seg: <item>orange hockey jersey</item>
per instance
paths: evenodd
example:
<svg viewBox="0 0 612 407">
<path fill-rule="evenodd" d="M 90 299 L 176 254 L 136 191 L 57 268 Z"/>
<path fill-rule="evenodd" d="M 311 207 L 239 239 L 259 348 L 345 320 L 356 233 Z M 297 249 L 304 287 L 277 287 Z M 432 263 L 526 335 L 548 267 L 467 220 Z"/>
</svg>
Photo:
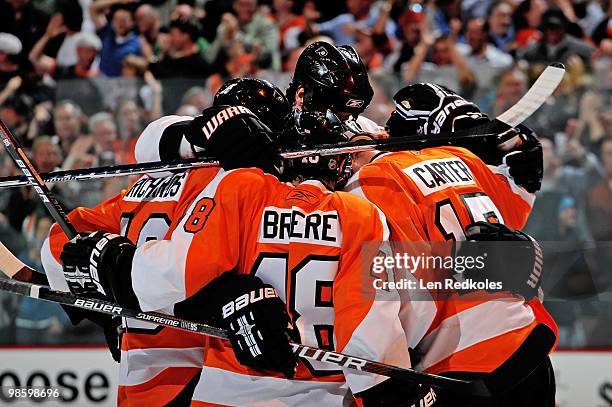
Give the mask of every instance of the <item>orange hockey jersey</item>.
<svg viewBox="0 0 612 407">
<path fill-rule="evenodd" d="M 371 261 L 378 251 L 362 250 L 362 242 L 383 242 L 389 237 L 385 217 L 375 206 L 365 200 L 343 192 L 330 193 L 317 181 L 308 181 L 293 187 L 255 169 L 239 169 L 218 174 L 205 189 L 185 198 L 189 205 L 183 217 L 174 221 L 170 240 L 149 242 L 139 247 L 134 256 L 132 272 L 133 288 L 144 311 L 167 309 L 197 292 L 212 280 L 227 271 L 254 274 L 273 286 L 283 300 L 304 344 L 407 367 L 410 363 L 405 338 L 399 319 L 397 293 L 374 290 L 370 270 Z M 353 403 L 350 392 L 363 391 L 383 380 L 381 376 L 363 373 L 319 362 L 301 361 L 296 375 L 291 381 L 280 376 L 263 375 L 238 364 L 228 341 L 211 340 L 200 379 L 194 393 L 193 405 L 234 405 L 278 403 L 299 406 L 341 406 Z"/>
<path fill-rule="evenodd" d="M 518 186 L 500 169 L 489 167 L 467 150 L 456 147 L 441 147 L 421 150 L 382 154 L 352 177 L 346 189 L 373 202 L 386 214 L 394 242 L 405 242 L 399 247 L 410 248 L 410 242 L 430 242 L 454 240 L 465 240 L 464 226 L 477 221 L 500 222 L 518 230 L 523 227 L 531 210 L 534 197 Z M 502 293 L 490 294 L 480 293 L 477 300 L 465 301 L 456 296 L 445 299 L 411 301 L 409 294 L 402 291 L 402 320 L 416 368 L 435 373 L 453 371 L 490 372 L 503 363 L 522 343 L 538 322 L 546 323 L 556 333 L 556 326 L 539 301 L 535 300 L 527 303 L 520 297 Z"/>
<path fill-rule="evenodd" d="M 124 319 L 123 324 L 126 331 L 122 339 L 118 405 L 124 406 L 145 405 L 164 405 L 174 399 L 193 378 L 200 373 L 206 340 L 203 336 L 136 320 Z M 218 173 L 219 168 L 209 168 L 196 171 L 178 173 L 159 178 L 141 177 L 127 190 L 94 208 L 77 208 L 68 215 L 76 229 L 83 232 L 101 230 L 124 235 L 138 246 L 150 240 L 163 239 L 168 231 L 182 196 L 190 196 L 204 188 Z M 59 257 L 67 238 L 58 226 L 54 225 L 42 248 L 41 258 L 52 288 L 68 292 L 68 287 L 64 279 Z"/>
</svg>

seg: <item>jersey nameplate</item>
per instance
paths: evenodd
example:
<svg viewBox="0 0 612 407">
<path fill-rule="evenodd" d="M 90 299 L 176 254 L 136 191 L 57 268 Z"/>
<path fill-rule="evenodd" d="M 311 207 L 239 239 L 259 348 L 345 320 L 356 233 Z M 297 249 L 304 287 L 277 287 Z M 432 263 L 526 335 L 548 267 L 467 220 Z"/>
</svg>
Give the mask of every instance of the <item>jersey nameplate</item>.
<svg viewBox="0 0 612 407">
<path fill-rule="evenodd" d="M 435 159 L 429 160 L 415 164 L 403 170 L 416 184 L 425 196 L 449 187 L 469 185 L 475 185 L 473 174 L 465 163 L 460 158 L 447 158 L 445 159 Z"/>
<path fill-rule="evenodd" d="M 124 196 L 122 200 L 130 202 L 153 201 L 159 202 L 172 201 L 178 201 L 182 191 L 187 176 L 186 172 L 160 178 L 154 178 L 144 177 L 137 181 Z"/>
<path fill-rule="evenodd" d="M 272 207 L 266 207 L 263 213 L 259 230 L 259 235 L 258 242 L 263 243 L 276 243 L 287 244 L 291 242 L 298 243 L 307 243 L 320 245 L 341 247 L 341 231 L 338 219 L 338 213 L 335 211 L 317 211 L 306 214 L 299 209 L 295 207 L 291 209 Z"/>
</svg>

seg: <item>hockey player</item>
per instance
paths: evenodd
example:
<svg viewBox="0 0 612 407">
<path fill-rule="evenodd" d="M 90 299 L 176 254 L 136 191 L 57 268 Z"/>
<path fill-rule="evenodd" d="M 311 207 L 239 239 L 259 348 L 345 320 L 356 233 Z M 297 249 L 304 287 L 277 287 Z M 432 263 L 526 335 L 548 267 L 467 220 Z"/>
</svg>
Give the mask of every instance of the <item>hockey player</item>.
<svg viewBox="0 0 612 407">
<path fill-rule="evenodd" d="M 207 339 L 201 335 L 162 327 L 156 324 L 124 319 L 124 333 L 121 341 L 115 337 L 115 342 L 119 341 L 120 348 L 115 351 L 121 358 L 118 405 L 188 405 L 201 370 Z M 92 209 L 78 208 L 70 213 L 69 218 L 79 231 L 103 230 L 125 237 L 139 246 L 153 239 L 164 239 L 169 229 L 175 212 L 179 210 L 178 203 L 181 198 L 205 187 L 219 174 L 220 167 L 213 167 L 192 171 L 166 174 L 157 178 L 142 176 L 127 190 Z M 79 294 L 88 293 L 78 284 L 72 284 L 74 280 L 70 273 L 63 275 L 60 254 L 67 238 L 56 224 L 42 248 L 41 257 L 52 288 Z M 194 118 L 172 116 L 159 119 L 148 126 L 142 133 L 152 138 L 171 133 L 183 133 Z M 257 137 L 263 134 L 257 131 L 259 121 L 240 118 L 231 121 L 222 129 L 245 135 L 244 142 L 248 144 L 247 136 Z M 241 157 L 244 165 L 258 165 L 258 160 Z M 264 144 L 258 139 L 253 144 Z"/>
<path fill-rule="evenodd" d="M 495 138 L 468 142 L 456 141 L 465 148 L 447 146 L 392 153 L 370 152 L 361 161 L 369 162 L 356 173 L 347 186 L 348 190 L 373 202 L 386 214 L 390 224 L 393 240 L 405 243 L 404 248 L 417 241 L 482 240 L 496 239 L 525 240 L 526 236 L 511 232 L 502 224 L 521 230 L 529 214 L 534 198 L 532 192 L 538 189 L 541 178 L 541 149 L 535 136 L 523 128 L 522 133 L 524 143 L 518 151 L 503 157 L 496 147 Z M 432 293 L 432 301 L 402 302 L 402 318 L 415 366 L 428 372 L 466 378 L 485 377 L 497 391 L 495 405 L 554 406 L 554 376 L 547 356 L 556 342 L 556 325 L 538 299 L 525 298 L 507 293 L 483 294 L 463 301 L 458 293 L 442 300 Z M 436 134 L 470 128 L 489 120 L 475 106 L 447 89 L 433 84 L 415 84 L 400 90 L 394 97 L 396 108 L 386 126 L 391 137 L 415 135 L 431 137 L 431 144 L 436 146 Z M 511 273 L 524 273 L 524 287 L 516 287 L 518 291 L 535 293 L 527 286 L 535 267 L 516 267 Z M 444 405 L 491 405 L 491 401 L 452 399 L 443 401 Z M 485 163 L 495 164 L 504 163 L 500 168 Z"/>
<path fill-rule="evenodd" d="M 221 170 L 203 189 L 181 196 L 177 218 L 172 223 L 169 240 L 148 242 L 137 248 L 118 237 L 98 234 L 67 244 L 62 255 L 66 275 L 77 282 L 96 280 L 95 286 L 88 285 L 91 294 L 111 293 L 119 303 L 144 310 L 173 310 L 175 314 L 216 324 L 245 337 L 241 348 L 236 346 L 228 353 L 227 344 L 217 341 L 208 348 L 200 381 L 195 388 L 192 405 L 267 403 L 277 400 L 287 405 L 351 405 L 350 391 L 366 405 L 418 405 L 434 398 L 429 389 L 404 383 L 391 391 L 382 391 L 390 382 L 383 377 L 342 369 L 322 363 L 301 361 L 292 379 L 254 368 L 253 356 L 270 347 L 266 334 L 260 335 L 263 326 L 275 323 L 257 311 L 269 301 L 278 299 L 264 284 L 270 284 L 285 304 L 295 330 L 292 334 L 302 343 L 403 366 L 409 363 L 406 343 L 398 316 L 399 303 L 393 293 L 376 292 L 371 283 L 370 265 L 378 250 L 363 250 L 361 242 L 385 242 L 388 236 L 385 218 L 375 206 L 353 195 L 329 191 L 341 187 L 350 173 L 348 156 L 332 156 L 310 161 L 297 160 L 292 167 L 295 173 L 302 173 L 302 182 L 294 187 L 256 169 Z M 219 157 L 222 165 L 235 159 L 242 135 L 224 130 L 231 107 L 218 106 L 207 110 L 197 120 L 201 133 L 188 132 L 189 141 Z M 303 143 L 311 145 L 323 141 L 315 136 L 323 134 L 311 131 Z M 325 142 L 343 139 L 341 133 L 327 132 Z M 94 249 L 99 243 L 105 246 L 99 254 Z"/>
</svg>

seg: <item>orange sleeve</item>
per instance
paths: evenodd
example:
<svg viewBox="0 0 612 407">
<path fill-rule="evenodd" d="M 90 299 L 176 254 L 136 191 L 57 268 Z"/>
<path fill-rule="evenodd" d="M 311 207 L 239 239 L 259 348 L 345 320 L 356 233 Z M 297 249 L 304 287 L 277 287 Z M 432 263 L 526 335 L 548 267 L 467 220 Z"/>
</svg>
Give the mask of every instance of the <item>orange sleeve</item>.
<svg viewBox="0 0 612 407">
<path fill-rule="evenodd" d="M 89 232 L 101 230 L 119 234 L 121 210 L 119 203 L 125 192 L 122 193 L 104 202 L 93 208 L 87 208 L 79 207 L 70 212 L 68 217 L 78 232 Z M 48 236 L 41 249 L 41 260 L 49 281 L 52 288 L 64 291 L 68 291 L 68 287 L 64 279 L 62 268 L 60 261 L 60 255 L 64 245 L 69 240 L 58 224 L 53 224 L 51 228 Z"/>
</svg>

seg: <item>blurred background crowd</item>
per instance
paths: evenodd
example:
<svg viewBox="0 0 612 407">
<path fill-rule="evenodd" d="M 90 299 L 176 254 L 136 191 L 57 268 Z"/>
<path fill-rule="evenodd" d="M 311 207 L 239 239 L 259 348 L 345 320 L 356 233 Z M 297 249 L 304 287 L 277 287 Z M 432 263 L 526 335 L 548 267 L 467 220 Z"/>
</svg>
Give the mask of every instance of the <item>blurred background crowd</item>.
<svg viewBox="0 0 612 407">
<path fill-rule="evenodd" d="M 540 134 L 544 152 L 544 182 L 525 231 L 545 242 L 548 306 L 560 325 L 561 347 L 612 346 L 612 111 L 610 103 L 612 84 L 612 0 L 336 0 L 10 0 L 0 0 L 0 117 L 28 149 L 39 171 L 134 163 L 133 146 L 145 124 L 165 114 L 196 115 L 212 102 L 212 95 L 229 78 L 243 76 L 265 77 L 283 89 L 288 85 L 299 54 L 312 40 L 325 40 L 354 46 L 369 69 L 375 97 L 364 115 L 383 125 L 392 109 L 391 96 L 404 84 L 426 81 L 440 83 L 475 101 L 488 115 L 495 116 L 518 101 L 547 63 L 559 61 L 569 70 L 557 93 L 526 123 Z M 73 328 L 57 305 L 17 298 L 0 292 L 0 344 L 102 343 L 102 336 L 86 323 Z M 0 191 L 0 240 L 27 263 L 40 269 L 39 249 L 52 222 L 30 187 Z M 133 179 L 119 177 L 93 181 L 56 184 L 51 188 L 66 208 L 94 205 L 124 189 Z M 0 176 L 19 174 L 5 153 L 0 150 Z"/>
</svg>

